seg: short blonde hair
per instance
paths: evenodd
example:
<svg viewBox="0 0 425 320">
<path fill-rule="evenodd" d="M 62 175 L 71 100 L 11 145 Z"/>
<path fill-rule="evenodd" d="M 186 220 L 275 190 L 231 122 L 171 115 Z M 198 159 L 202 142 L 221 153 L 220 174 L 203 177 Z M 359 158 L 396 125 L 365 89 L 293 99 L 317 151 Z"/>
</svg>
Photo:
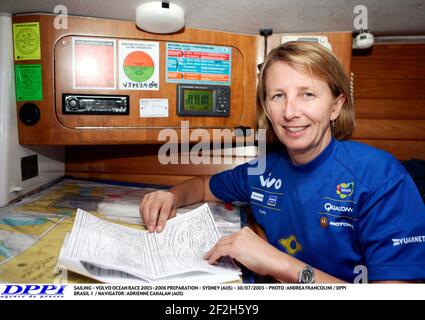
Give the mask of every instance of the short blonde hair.
<svg viewBox="0 0 425 320">
<path fill-rule="evenodd" d="M 257 106 L 259 114 L 258 125 L 260 129 L 267 129 L 268 134 L 268 138 L 273 140 L 277 139 L 266 113 L 266 82 L 267 72 L 272 64 L 276 62 L 284 62 L 301 71 L 312 75 L 328 83 L 330 90 L 335 98 L 343 94 L 345 97 L 345 101 L 342 107 L 341 112 L 335 122 L 333 133 L 334 138 L 340 140 L 348 138 L 354 130 L 355 124 L 354 108 L 351 100 L 350 87 L 350 83 L 341 65 L 332 52 L 320 44 L 309 42 L 287 42 L 272 50 L 267 56 L 261 67 L 257 89 Z"/>
</svg>

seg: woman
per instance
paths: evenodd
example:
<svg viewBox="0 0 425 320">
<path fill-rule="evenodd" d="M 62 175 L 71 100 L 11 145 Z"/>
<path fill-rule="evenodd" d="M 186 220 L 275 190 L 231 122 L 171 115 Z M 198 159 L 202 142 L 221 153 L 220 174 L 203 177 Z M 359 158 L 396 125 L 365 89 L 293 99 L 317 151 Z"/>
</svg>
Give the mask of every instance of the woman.
<svg viewBox="0 0 425 320">
<path fill-rule="evenodd" d="M 257 103 L 261 106 L 260 127 L 272 127 L 276 137 L 283 145 L 281 151 L 266 155 L 266 171 L 260 176 L 247 174 L 248 163 L 205 179 L 193 179 L 174 187 L 168 192 L 160 191 L 147 195 L 141 203 L 140 211 L 150 231 L 161 231 L 167 219 L 174 216 L 177 207 L 201 201 L 250 202 L 254 217 L 265 233 L 267 242 L 247 227 L 239 232 L 221 239 L 204 257 L 212 264 L 222 256 L 230 256 L 258 274 L 271 276 L 281 282 L 353 282 L 366 271 L 369 281 L 412 281 L 425 279 L 425 207 L 413 181 L 397 160 L 387 153 L 363 144 L 344 140 L 354 130 L 354 112 L 350 98 L 349 83 L 340 64 L 330 51 L 318 44 L 298 42 L 289 42 L 271 51 L 262 66 L 257 92 Z"/>
</svg>

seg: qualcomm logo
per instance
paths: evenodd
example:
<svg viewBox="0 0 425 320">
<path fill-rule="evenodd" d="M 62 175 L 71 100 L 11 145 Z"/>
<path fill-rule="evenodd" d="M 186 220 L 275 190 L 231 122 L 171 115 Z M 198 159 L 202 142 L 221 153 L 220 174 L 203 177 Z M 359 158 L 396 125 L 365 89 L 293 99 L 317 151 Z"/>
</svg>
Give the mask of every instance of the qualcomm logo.
<svg viewBox="0 0 425 320">
<path fill-rule="evenodd" d="M 325 210 L 328 212 L 332 210 L 332 211 L 345 212 L 353 212 L 353 208 L 352 207 L 340 206 L 336 206 L 330 203 L 326 203 L 324 206 Z"/>
<path fill-rule="evenodd" d="M 271 174 L 270 172 L 267 178 L 268 179 L 264 179 L 263 175 L 260 176 L 260 182 L 262 186 L 262 187 L 266 187 L 269 188 L 273 186 L 277 190 L 281 189 L 282 183 L 281 179 L 271 178 Z"/>
</svg>

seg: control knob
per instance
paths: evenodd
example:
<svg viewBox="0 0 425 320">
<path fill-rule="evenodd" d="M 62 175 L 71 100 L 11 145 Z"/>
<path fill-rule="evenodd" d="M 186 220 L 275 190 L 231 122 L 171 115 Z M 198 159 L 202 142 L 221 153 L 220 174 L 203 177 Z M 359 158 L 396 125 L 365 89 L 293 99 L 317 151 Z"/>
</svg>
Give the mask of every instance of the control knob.
<svg viewBox="0 0 425 320">
<path fill-rule="evenodd" d="M 69 109 L 73 110 L 77 110 L 79 107 L 79 102 L 76 98 L 70 97 L 67 101 L 67 105 Z"/>
</svg>

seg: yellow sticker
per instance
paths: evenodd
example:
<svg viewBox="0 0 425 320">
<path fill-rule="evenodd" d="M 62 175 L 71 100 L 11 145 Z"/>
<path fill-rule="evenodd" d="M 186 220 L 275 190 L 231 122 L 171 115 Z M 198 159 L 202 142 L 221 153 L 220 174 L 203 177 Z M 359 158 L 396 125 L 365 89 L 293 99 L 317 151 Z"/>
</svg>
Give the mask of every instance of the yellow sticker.
<svg viewBox="0 0 425 320">
<path fill-rule="evenodd" d="M 17 23 L 13 24 L 13 32 L 14 46 L 15 60 L 37 60 L 41 59 L 40 37 L 40 33 L 39 22 L 29 22 L 27 23 Z"/>
</svg>

